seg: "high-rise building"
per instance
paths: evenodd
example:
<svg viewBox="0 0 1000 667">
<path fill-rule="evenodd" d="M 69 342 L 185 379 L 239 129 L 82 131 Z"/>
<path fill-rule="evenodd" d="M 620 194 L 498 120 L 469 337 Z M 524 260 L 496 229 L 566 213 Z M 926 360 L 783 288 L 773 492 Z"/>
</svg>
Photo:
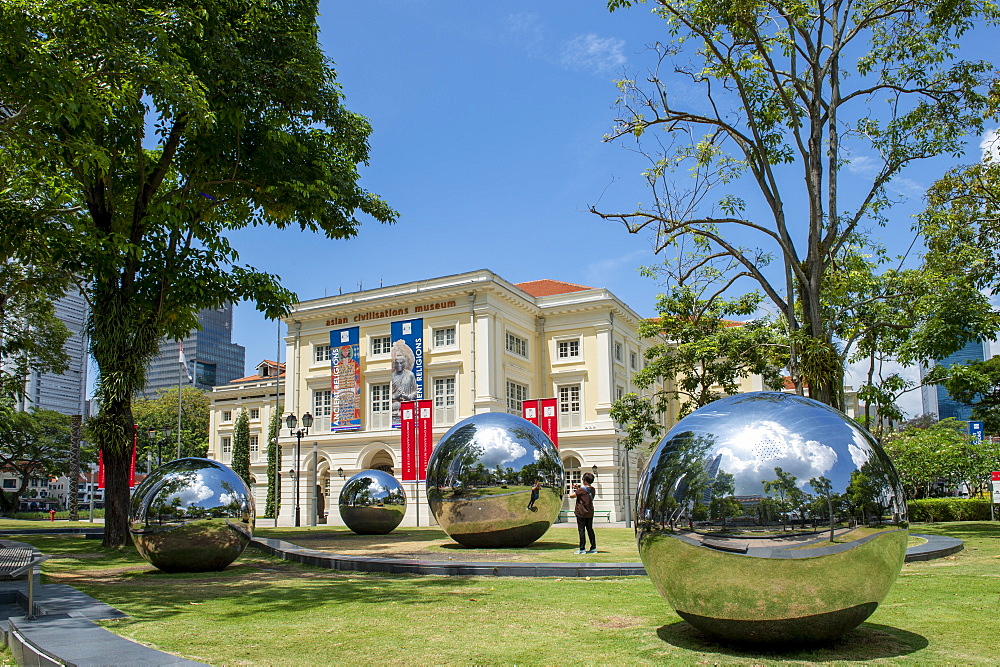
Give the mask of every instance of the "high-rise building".
<svg viewBox="0 0 1000 667">
<path fill-rule="evenodd" d="M 17 407 L 20 411 L 34 408 L 52 410 L 63 414 L 87 416 L 88 403 L 86 399 L 89 356 L 85 325 L 89 306 L 81 293 L 73 291 L 54 301 L 55 314 L 71 332 L 64 349 L 68 357 L 68 367 L 62 374 L 32 371 L 26 379 L 24 395 Z"/>
<path fill-rule="evenodd" d="M 180 343 L 168 340 L 161 340 L 158 356 L 149 364 L 146 376 L 146 385 L 143 394 L 148 397 L 154 396 L 160 390 L 177 386 L 179 382 L 189 384 L 192 380 L 198 388 L 208 391 L 215 385 L 222 385 L 245 375 L 245 348 L 232 342 L 232 330 L 233 310 L 232 303 L 219 308 L 202 310 L 198 315 L 200 329 L 193 331 Z M 182 344 L 186 368 L 180 364 Z"/>
<path fill-rule="evenodd" d="M 923 413 L 937 415 L 939 419 L 954 418 L 958 420 L 969 420 L 971 416 L 972 406 L 961 402 L 952 397 L 943 385 L 924 385 L 921 389 L 921 396 Z M 976 340 L 968 343 L 960 350 L 927 366 L 920 366 L 920 375 L 921 379 L 933 368 L 938 365 L 947 366 L 975 361 L 982 361 L 991 358 L 989 342 L 982 340 Z"/>
</svg>

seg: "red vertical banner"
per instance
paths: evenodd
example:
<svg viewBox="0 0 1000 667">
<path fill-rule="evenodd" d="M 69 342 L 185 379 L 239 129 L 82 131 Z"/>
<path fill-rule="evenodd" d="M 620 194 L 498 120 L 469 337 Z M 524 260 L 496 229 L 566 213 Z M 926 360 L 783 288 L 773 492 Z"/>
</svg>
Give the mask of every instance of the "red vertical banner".
<svg viewBox="0 0 1000 667">
<path fill-rule="evenodd" d="M 418 454 L 418 478 L 422 480 L 426 479 L 427 466 L 433 449 L 433 400 L 421 400 L 416 402 L 418 426 L 417 446 Z"/>
<path fill-rule="evenodd" d="M 129 475 L 129 486 L 130 488 L 135 486 L 135 477 L 137 453 L 137 440 L 138 426 L 134 424 L 133 444 L 131 452 Z"/>
<path fill-rule="evenodd" d="M 540 419 L 540 429 L 546 434 L 550 439 L 558 450 L 558 403 L 556 398 L 547 398 L 539 400 L 541 416 Z"/>
<path fill-rule="evenodd" d="M 99 450 L 98 472 L 97 489 L 105 489 L 105 472 L 103 458 L 103 450 Z"/>
<path fill-rule="evenodd" d="M 402 481 L 415 481 L 417 477 L 416 444 L 416 401 L 406 401 L 399 404 L 401 452 L 402 466 Z"/>
<path fill-rule="evenodd" d="M 540 426 L 540 421 L 539 400 L 535 399 L 522 401 L 522 417 L 537 426 Z"/>
</svg>

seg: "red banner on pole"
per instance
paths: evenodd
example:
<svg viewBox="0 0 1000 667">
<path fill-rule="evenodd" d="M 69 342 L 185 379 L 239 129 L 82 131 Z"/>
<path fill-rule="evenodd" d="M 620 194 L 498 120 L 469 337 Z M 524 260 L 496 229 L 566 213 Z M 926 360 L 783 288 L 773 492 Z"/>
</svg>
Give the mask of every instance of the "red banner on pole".
<svg viewBox="0 0 1000 667">
<path fill-rule="evenodd" d="M 558 449 L 558 403 L 556 398 L 545 398 L 539 400 L 541 416 L 540 419 L 540 427 L 545 434 L 549 437 L 555 447 Z"/>
<path fill-rule="evenodd" d="M 418 417 L 418 478 L 422 480 L 426 479 L 427 466 L 433 449 L 433 400 L 421 400 L 416 402 Z"/>
<path fill-rule="evenodd" d="M 402 481 L 415 481 L 417 477 L 416 444 L 415 432 L 416 424 L 416 402 L 407 401 L 399 403 L 402 471 Z"/>
<path fill-rule="evenodd" d="M 523 418 L 539 427 L 540 425 L 540 419 L 539 400 L 535 399 L 522 401 L 522 414 Z"/>
<path fill-rule="evenodd" d="M 135 478 L 137 451 L 137 440 L 138 426 L 134 424 L 133 445 L 131 453 L 129 476 L 129 488 L 134 487 L 136 482 Z"/>
<path fill-rule="evenodd" d="M 103 458 L 103 450 L 99 450 L 98 472 L 97 489 L 105 489 L 105 474 Z"/>
</svg>

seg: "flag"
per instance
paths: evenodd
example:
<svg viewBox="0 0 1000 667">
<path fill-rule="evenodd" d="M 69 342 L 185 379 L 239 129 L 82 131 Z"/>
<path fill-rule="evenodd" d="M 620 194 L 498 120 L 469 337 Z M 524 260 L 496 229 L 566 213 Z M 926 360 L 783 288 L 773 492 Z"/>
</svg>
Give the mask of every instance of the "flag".
<svg viewBox="0 0 1000 667">
<path fill-rule="evenodd" d="M 189 382 L 193 382 L 193 378 L 188 368 L 185 354 L 183 348 L 183 342 L 179 342 L 179 355 L 178 360 L 184 371 L 187 377 Z"/>
</svg>

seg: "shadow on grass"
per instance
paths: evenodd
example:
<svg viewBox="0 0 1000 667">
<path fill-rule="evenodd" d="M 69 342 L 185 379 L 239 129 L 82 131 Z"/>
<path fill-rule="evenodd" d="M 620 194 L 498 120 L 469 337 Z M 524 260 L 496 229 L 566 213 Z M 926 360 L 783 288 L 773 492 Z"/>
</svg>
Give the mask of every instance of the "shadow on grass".
<svg viewBox="0 0 1000 667">
<path fill-rule="evenodd" d="M 910 654 L 923 649 L 929 645 L 928 640 L 921 635 L 889 626 L 870 623 L 864 623 L 834 642 L 809 648 L 765 649 L 717 640 L 703 633 L 684 621 L 662 626 L 656 632 L 661 640 L 678 648 L 694 651 L 724 655 L 739 660 L 768 660 L 787 659 L 820 662 L 849 660 L 854 661 L 865 661 L 889 658 Z"/>
<path fill-rule="evenodd" d="M 995 522 L 981 521 L 983 522 L 949 522 L 927 523 L 911 523 L 909 529 L 911 533 L 942 535 L 960 539 L 993 538 L 1000 534 L 1000 526 Z"/>
</svg>

